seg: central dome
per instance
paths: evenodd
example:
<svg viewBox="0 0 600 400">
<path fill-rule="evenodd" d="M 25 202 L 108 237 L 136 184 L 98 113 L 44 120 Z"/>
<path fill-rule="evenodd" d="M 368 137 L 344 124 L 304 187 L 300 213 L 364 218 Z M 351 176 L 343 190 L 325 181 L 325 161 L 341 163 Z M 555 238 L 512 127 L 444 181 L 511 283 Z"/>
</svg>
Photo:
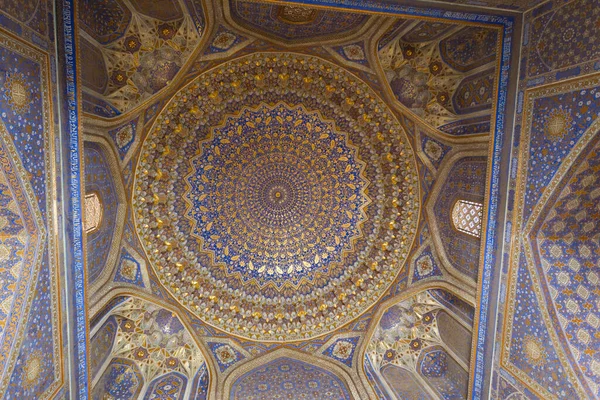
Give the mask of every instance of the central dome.
<svg viewBox="0 0 600 400">
<path fill-rule="evenodd" d="M 301 106 L 292 107 L 281 103 L 273 107 L 263 104 L 256 109 L 245 109 L 235 116 L 227 117 L 225 123 L 213 129 L 208 138 L 201 143 L 200 154 L 191 160 L 185 197 L 190 206 L 186 215 L 193 225 L 192 234 L 202 240 L 203 250 L 211 253 L 216 263 L 225 265 L 229 274 L 239 272 L 245 280 L 255 279 L 262 285 L 273 281 L 278 288 L 287 282 L 297 284 L 302 277 L 312 278 L 310 273 L 334 262 L 341 263 L 344 252 L 352 249 L 352 240 L 360 235 L 360 224 L 366 219 L 362 209 L 369 201 L 365 191 L 368 181 L 363 177 L 364 163 L 358 159 L 356 149 L 348 143 L 346 135 L 335 130 L 332 122 L 326 121 L 316 112 L 308 112 Z"/>
<path fill-rule="evenodd" d="M 137 233 L 160 280 L 173 296 L 205 322 L 233 334 L 260 341 L 292 341 L 323 335 L 355 319 L 380 299 L 399 273 L 414 239 L 419 207 L 415 159 L 403 130 L 391 112 L 366 84 L 345 70 L 319 58 L 289 53 L 260 53 L 233 60 L 203 74 L 179 91 L 163 110 L 145 140 L 136 171 L 134 206 Z"/>
</svg>

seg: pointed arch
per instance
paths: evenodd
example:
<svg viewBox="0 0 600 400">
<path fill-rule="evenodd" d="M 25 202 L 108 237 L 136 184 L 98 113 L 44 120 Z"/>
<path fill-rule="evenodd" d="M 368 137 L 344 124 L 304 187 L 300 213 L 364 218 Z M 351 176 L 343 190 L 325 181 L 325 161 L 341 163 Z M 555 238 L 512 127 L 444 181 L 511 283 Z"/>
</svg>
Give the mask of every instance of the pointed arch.
<svg viewBox="0 0 600 400">
<path fill-rule="evenodd" d="M 313 367 L 325 372 L 334 377 L 339 382 L 345 386 L 350 399 L 355 399 L 370 398 L 363 386 L 356 386 L 358 382 L 354 382 L 348 372 L 333 362 L 326 359 L 295 350 L 286 348 L 281 348 L 240 365 L 229 374 L 219 386 L 218 395 L 217 399 L 223 400 L 232 398 L 232 390 L 239 379 L 277 360 L 289 360 Z"/>
</svg>

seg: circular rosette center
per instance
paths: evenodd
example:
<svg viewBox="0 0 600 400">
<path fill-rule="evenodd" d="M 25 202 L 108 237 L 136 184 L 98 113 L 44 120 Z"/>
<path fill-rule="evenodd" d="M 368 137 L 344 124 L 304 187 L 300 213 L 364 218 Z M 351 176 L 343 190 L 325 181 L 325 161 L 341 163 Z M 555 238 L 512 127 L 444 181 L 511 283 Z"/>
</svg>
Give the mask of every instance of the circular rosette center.
<svg viewBox="0 0 600 400">
<path fill-rule="evenodd" d="M 353 239 L 360 235 L 360 225 L 366 216 L 361 210 L 369 201 L 365 193 L 368 183 L 363 175 L 364 163 L 358 159 L 356 149 L 348 143 L 347 135 L 335 130 L 332 122 L 323 120 L 316 112 L 308 112 L 301 107 L 291 107 L 283 103 L 273 107 L 264 105 L 227 118 L 224 124 L 212 129 L 211 135 L 201 143 L 199 154 L 190 161 L 185 198 L 189 204 L 187 215 L 194 227 L 191 233 L 201 240 L 203 250 L 210 253 L 216 262 L 224 265 L 229 273 L 239 272 L 247 279 L 254 279 L 265 282 L 274 277 L 299 278 L 332 262 L 342 263 L 344 252 L 351 249 Z M 280 279 L 272 280 L 279 287 L 287 281 Z"/>
<path fill-rule="evenodd" d="M 172 297 L 206 323 L 226 332 L 252 340 L 281 342 L 303 340 L 323 335 L 355 320 L 385 295 L 403 267 L 415 237 L 420 205 L 415 158 L 406 134 L 393 113 L 368 85 L 346 70 L 317 57 L 288 53 L 256 53 L 227 62 L 201 74 L 177 92 L 162 110 L 143 143 L 135 173 L 133 200 L 136 230 L 151 265 L 161 283 Z"/>
</svg>

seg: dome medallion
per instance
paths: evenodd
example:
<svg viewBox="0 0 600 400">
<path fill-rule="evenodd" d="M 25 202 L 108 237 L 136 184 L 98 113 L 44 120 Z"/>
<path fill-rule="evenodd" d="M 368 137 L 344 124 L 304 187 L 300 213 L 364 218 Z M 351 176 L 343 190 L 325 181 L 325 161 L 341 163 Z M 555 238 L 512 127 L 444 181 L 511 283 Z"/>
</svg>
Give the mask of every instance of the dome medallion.
<svg viewBox="0 0 600 400">
<path fill-rule="evenodd" d="M 414 239 L 419 209 L 419 196 L 414 155 L 403 130 L 393 114 L 366 84 L 345 70 L 316 57 L 287 53 L 258 53 L 225 63 L 203 74 L 179 91 L 163 110 L 145 140 L 136 171 L 134 206 L 137 233 L 160 280 L 175 298 L 206 323 L 235 335 L 253 340 L 285 342 L 325 335 L 358 317 L 381 298 L 401 270 Z"/>
<path fill-rule="evenodd" d="M 332 122 L 326 121 L 316 112 L 308 112 L 301 105 L 293 108 L 286 104 L 280 103 L 273 107 L 263 104 L 256 109 L 243 109 L 238 115 L 227 117 L 223 125 L 212 129 L 212 134 L 202 142 L 200 154 L 192 159 L 184 198 L 189 204 L 186 215 L 193 225 L 192 234 L 201 240 L 203 250 L 211 254 L 215 263 L 225 266 L 228 274 L 239 273 L 244 281 L 256 280 L 259 286 L 270 285 L 280 289 L 287 284 L 291 291 L 304 278 L 312 282 L 316 270 L 327 268 L 330 263 L 342 264 L 344 253 L 352 249 L 352 241 L 361 235 L 360 226 L 366 217 L 361 208 L 370 202 L 365 192 L 367 181 L 363 175 L 364 163 L 358 159 L 356 149 L 348 143 L 346 135 L 335 130 Z"/>
</svg>

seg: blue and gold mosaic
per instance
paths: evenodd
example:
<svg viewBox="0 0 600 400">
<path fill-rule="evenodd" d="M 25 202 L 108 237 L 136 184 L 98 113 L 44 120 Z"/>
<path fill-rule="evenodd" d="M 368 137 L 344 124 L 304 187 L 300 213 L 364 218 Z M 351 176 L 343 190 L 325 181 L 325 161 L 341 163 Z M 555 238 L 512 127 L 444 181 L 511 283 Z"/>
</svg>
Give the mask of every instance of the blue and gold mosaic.
<svg viewBox="0 0 600 400">
<path fill-rule="evenodd" d="M 534 18 L 529 26 L 529 44 L 526 74 L 529 77 L 535 77 L 552 72 L 561 71 L 557 74 L 557 78 L 566 73 L 571 76 L 583 72 L 580 65 L 600 59 L 600 47 L 596 39 L 600 31 L 597 21 L 600 17 L 599 0 L 578 0 L 567 2 L 556 2 L 558 7 L 542 7 L 533 14 Z"/>
<path fill-rule="evenodd" d="M 346 365 L 351 368 L 353 363 L 354 355 L 356 349 L 361 336 L 356 336 L 354 337 L 342 338 L 337 340 L 326 349 L 323 354 L 328 356 Z"/>
<path fill-rule="evenodd" d="M 134 207 L 138 233 L 152 264 L 166 287 L 179 287 L 176 297 L 207 323 L 248 338 L 276 341 L 304 338 L 322 334 L 356 318 L 385 292 L 401 268 L 415 233 L 419 207 L 414 155 L 400 124 L 368 86 L 339 67 L 318 58 L 284 53 L 258 53 L 230 62 L 203 74 L 174 96 L 145 140 L 136 173 Z"/>
<path fill-rule="evenodd" d="M 299 392 L 303 394 L 302 398 L 313 400 L 343 400 L 351 398 L 348 388 L 343 381 L 331 372 L 307 363 L 289 358 L 279 358 L 265 365 L 260 366 L 239 378 L 231 387 L 230 399 L 237 400 L 252 398 L 297 398 Z"/>
<path fill-rule="evenodd" d="M 185 393 L 187 382 L 187 378 L 181 374 L 175 372 L 171 372 L 158 378 L 151 382 L 144 397 L 144 400 L 175 400 L 182 399 Z"/>
<path fill-rule="evenodd" d="M 193 219 L 193 234 L 201 238 L 204 249 L 214 255 L 214 262 L 227 265 L 227 274 L 240 273 L 245 281 L 253 279 L 262 285 L 272 281 L 279 287 L 287 282 L 297 284 L 303 278 L 314 279 L 312 272 L 332 263 L 341 263 L 343 253 L 351 250 L 353 240 L 360 235 L 360 225 L 366 220 L 362 209 L 371 201 L 365 193 L 368 183 L 363 175 L 364 163 L 356 158 L 356 149 L 348 145 L 346 136 L 335 131 L 332 123 L 323 121 L 317 113 L 308 113 L 302 107 L 292 108 L 281 103 L 273 108 L 264 105 L 255 110 L 245 110 L 240 115 L 228 118 L 222 126 L 213 129 L 211 137 L 202 144 L 202 153 L 191 161 L 192 171 L 186 178 L 189 185 L 184 198 L 191 204 L 186 217 Z"/>
<path fill-rule="evenodd" d="M 231 15 L 236 21 L 248 26 L 255 31 L 261 31 L 272 37 L 289 41 L 293 41 L 320 38 L 355 30 L 366 22 L 368 16 L 363 14 L 334 11 L 327 11 L 303 6 L 266 4 L 240 0 L 230 0 L 229 4 Z"/>
<path fill-rule="evenodd" d="M 209 374 L 208 369 L 205 362 L 203 363 L 198 370 L 194 379 L 192 389 L 192 400 L 208 400 L 209 383 Z"/>
<path fill-rule="evenodd" d="M 495 63 L 498 54 L 499 38 L 498 32 L 494 28 L 466 27 L 461 29 L 445 23 L 427 21 L 418 23 L 407 32 L 405 25 L 392 25 L 380 40 L 377 55 L 383 69 L 382 78 L 387 81 L 391 96 L 431 126 L 453 135 L 477 134 L 488 133 L 490 129 L 490 111 L 493 107 L 498 74 Z"/>
<path fill-rule="evenodd" d="M 516 229 L 510 261 L 506 314 L 504 320 L 501 365 L 539 396 L 594 398 L 600 394 L 599 376 L 600 370 L 597 359 L 599 327 L 596 306 L 598 299 L 598 276 L 595 268 L 598 264 L 598 192 L 599 137 L 600 128 L 598 108 L 600 77 L 596 75 L 566 82 L 527 90 L 524 97 L 522 131 L 519 141 L 518 164 L 515 176 L 516 180 L 515 211 L 512 222 Z"/>
<path fill-rule="evenodd" d="M 427 245 L 421 250 L 419 255 L 415 259 L 413 267 L 412 283 L 425 279 L 444 276 L 437 262 L 433 251 L 430 245 Z"/>
<path fill-rule="evenodd" d="M 454 226 L 450 211 L 456 201 L 460 199 L 483 203 L 484 195 L 487 161 L 485 157 L 467 157 L 458 160 L 448 173 L 448 177 L 443 186 L 433 208 L 440 240 L 447 258 L 452 267 L 473 279 L 477 279 L 480 250 L 480 239 L 458 231 Z"/>
<path fill-rule="evenodd" d="M 333 49 L 341 56 L 348 61 L 356 63 L 363 65 L 368 65 L 368 59 L 367 61 L 365 46 L 363 42 L 358 42 L 354 43 L 341 46 L 337 46 Z"/>
<path fill-rule="evenodd" d="M 221 25 L 220 25 L 215 34 L 212 40 L 206 53 L 209 54 L 226 52 L 227 51 L 239 43 L 247 39 L 243 36 L 234 31 L 232 31 Z"/>
<path fill-rule="evenodd" d="M 245 359 L 245 356 L 238 351 L 229 344 L 214 342 L 206 342 L 213 355 L 221 372 L 225 371 L 234 365 L 241 360 Z"/>
<path fill-rule="evenodd" d="M 144 385 L 144 380 L 140 371 L 135 362 L 128 360 L 119 358 L 115 358 L 110 363 L 97 384 L 94 389 L 91 396 L 93 400 L 100 400 L 104 399 L 108 396 L 124 400 L 132 400 L 137 399 Z"/>
<path fill-rule="evenodd" d="M 103 206 L 102 221 L 98 229 L 87 236 L 87 254 L 88 282 L 92 283 L 100 277 L 106 264 L 112 246 L 113 238 L 113 234 L 117 225 L 117 209 L 119 201 L 117 193 L 115 178 L 111 171 L 109 159 L 105 148 L 97 143 L 91 142 L 86 142 L 84 148 L 85 160 L 86 192 L 91 193 L 97 193 Z"/>
<path fill-rule="evenodd" d="M 80 21 L 83 30 L 101 44 L 107 44 L 121 37 L 125 32 L 131 20 L 132 14 L 128 7 L 120 0 L 103 0 L 99 1 L 89 0 L 83 0 L 80 5 Z"/>
<path fill-rule="evenodd" d="M 443 60 L 456 70 L 463 72 L 472 70 L 482 66 L 494 60 L 497 56 L 497 43 L 498 35 L 497 31 L 488 28 L 476 27 L 466 27 L 450 37 L 440 42 L 440 53 Z"/>
<path fill-rule="evenodd" d="M 115 282 L 122 282 L 127 283 L 134 284 L 141 287 L 145 287 L 142 274 L 141 267 L 139 261 L 134 258 L 124 247 L 121 251 L 121 255 L 120 260 L 114 279 Z"/>
<path fill-rule="evenodd" d="M 61 344 L 61 327 L 58 294 L 58 275 L 55 243 L 57 235 L 54 218 L 55 182 L 53 163 L 54 149 L 52 87 L 50 80 L 50 59 L 49 55 L 1 31 L 0 36 L 0 256 L 0 279 L 1 283 L 0 318 L 0 396 L 11 398 L 42 398 L 50 396 L 63 384 Z M 33 2 L 5 4 L 1 12 L 11 13 L 21 21 L 26 12 L 30 28 L 47 30 L 46 26 L 35 26 L 38 22 L 45 23 L 47 15 L 39 16 L 47 7 L 46 2 L 38 2 L 39 10 L 28 13 Z"/>
<path fill-rule="evenodd" d="M 113 140 L 117 148 L 120 159 L 123 160 L 131 147 L 135 139 L 136 131 L 138 121 L 137 118 L 115 129 L 109 131 L 109 134 Z"/>
<path fill-rule="evenodd" d="M 115 316 L 110 316 L 103 324 L 100 328 L 94 335 L 90 341 L 90 372 L 91 376 L 96 376 L 96 374 L 100 372 L 101 368 L 106 360 L 110 357 L 111 353 L 118 329 L 118 325 Z"/>
</svg>

